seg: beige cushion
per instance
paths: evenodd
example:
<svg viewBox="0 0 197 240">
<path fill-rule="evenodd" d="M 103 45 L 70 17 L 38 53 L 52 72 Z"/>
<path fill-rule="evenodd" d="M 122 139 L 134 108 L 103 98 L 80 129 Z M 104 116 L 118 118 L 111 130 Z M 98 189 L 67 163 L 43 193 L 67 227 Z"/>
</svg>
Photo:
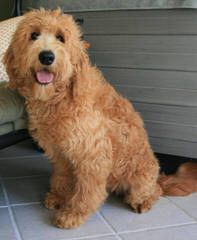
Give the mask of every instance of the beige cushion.
<svg viewBox="0 0 197 240">
<path fill-rule="evenodd" d="M 16 29 L 17 25 L 24 17 L 20 16 L 20 17 L 11 18 L 7 20 L 0 22 L 0 82 L 3 81 L 9 81 L 8 75 L 7 74 L 5 70 L 5 67 L 2 62 L 3 57 L 8 47 L 11 40 L 12 36 Z"/>
<path fill-rule="evenodd" d="M 16 92 L 18 91 L 13 91 L 8 87 L 6 87 L 6 83 L 5 82 L 1 82 L 0 85 L 0 124 L 4 124 L 8 122 L 12 122 L 20 118 L 24 118 L 25 116 L 25 110 L 24 99 Z"/>
<path fill-rule="evenodd" d="M 24 17 L 15 17 L 17 18 L 13 18 L 0 22 L 0 135 L 5 134 L 9 132 L 14 130 L 23 129 L 27 127 L 25 110 L 24 101 L 22 97 L 15 91 L 10 90 L 9 87 L 6 87 L 6 82 L 10 81 L 6 72 L 5 67 L 2 62 L 5 53 L 10 43 L 12 36 L 16 29 L 17 25 Z"/>
</svg>

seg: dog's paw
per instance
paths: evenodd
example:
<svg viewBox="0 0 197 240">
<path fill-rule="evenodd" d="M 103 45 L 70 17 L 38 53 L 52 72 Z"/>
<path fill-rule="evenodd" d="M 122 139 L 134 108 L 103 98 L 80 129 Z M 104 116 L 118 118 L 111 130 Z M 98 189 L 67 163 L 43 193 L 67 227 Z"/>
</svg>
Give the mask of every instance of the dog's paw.
<svg viewBox="0 0 197 240">
<path fill-rule="evenodd" d="M 148 200 L 145 200 L 143 203 L 139 204 L 133 204 L 131 205 L 135 213 L 142 213 L 146 212 L 150 210 L 152 206 L 152 202 L 151 204 Z"/>
<path fill-rule="evenodd" d="M 59 227 L 60 228 L 74 228 L 78 227 L 83 224 L 87 216 L 83 214 L 79 213 L 75 211 L 62 211 L 60 210 L 56 213 L 54 221 L 55 225 Z"/>
<path fill-rule="evenodd" d="M 45 207 L 51 210 L 58 209 L 60 206 L 60 198 L 56 195 L 52 193 L 47 193 L 45 197 L 45 199 L 44 203 Z"/>
</svg>

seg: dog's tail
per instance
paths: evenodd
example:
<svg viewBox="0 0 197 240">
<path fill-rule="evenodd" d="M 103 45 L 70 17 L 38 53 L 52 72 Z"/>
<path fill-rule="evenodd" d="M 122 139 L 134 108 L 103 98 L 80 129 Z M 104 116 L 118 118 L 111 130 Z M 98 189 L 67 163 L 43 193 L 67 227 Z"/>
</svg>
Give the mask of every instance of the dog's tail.
<svg viewBox="0 0 197 240">
<path fill-rule="evenodd" d="M 162 195 L 165 196 L 186 196 L 192 193 L 197 192 L 197 163 L 188 162 L 188 163 L 183 164 L 180 166 L 175 174 L 166 176 L 165 174 L 162 174 L 160 178 L 159 177 L 158 182 L 161 187 L 163 191 Z"/>
</svg>

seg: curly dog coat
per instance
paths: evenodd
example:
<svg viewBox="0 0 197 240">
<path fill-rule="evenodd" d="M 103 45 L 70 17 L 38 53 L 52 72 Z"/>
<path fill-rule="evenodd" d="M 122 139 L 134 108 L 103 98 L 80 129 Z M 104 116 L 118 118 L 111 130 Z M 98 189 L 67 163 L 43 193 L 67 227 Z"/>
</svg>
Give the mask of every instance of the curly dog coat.
<svg viewBox="0 0 197 240">
<path fill-rule="evenodd" d="M 4 58 L 4 62 L 10 79 L 9 84 L 11 88 L 17 88 L 20 94 L 25 97 L 27 110 L 29 118 L 29 129 L 33 137 L 45 151 L 53 166 L 50 191 L 45 197 L 45 206 L 50 209 L 58 209 L 55 216 L 55 224 L 62 228 L 74 228 L 84 223 L 88 216 L 97 210 L 105 200 L 109 192 L 117 192 L 125 195 L 125 201 L 137 212 L 143 212 L 149 210 L 151 206 L 161 194 L 162 190 L 157 183 L 159 168 L 158 163 L 149 144 L 148 138 L 141 118 L 129 101 L 117 93 L 104 78 L 101 72 L 91 64 L 85 49 L 85 44 L 81 39 L 81 32 L 71 15 L 62 14 L 60 10 L 50 11 L 42 9 L 29 12 L 19 25 Z"/>
</svg>

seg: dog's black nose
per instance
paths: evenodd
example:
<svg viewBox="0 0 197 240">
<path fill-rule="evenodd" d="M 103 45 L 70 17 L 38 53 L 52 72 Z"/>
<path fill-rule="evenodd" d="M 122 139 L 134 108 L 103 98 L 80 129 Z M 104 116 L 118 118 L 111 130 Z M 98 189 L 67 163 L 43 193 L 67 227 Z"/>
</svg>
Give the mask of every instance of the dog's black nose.
<svg viewBox="0 0 197 240">
<path fill-rule="evenodd" d="M 46 65 L 50 65 L 54 62 L 55 58 L 55 56 L 53 52 L 51 51 L 44 51 L 40 52 L 39 56 L 39 60 L 41 64 Z"/>
</svg>

